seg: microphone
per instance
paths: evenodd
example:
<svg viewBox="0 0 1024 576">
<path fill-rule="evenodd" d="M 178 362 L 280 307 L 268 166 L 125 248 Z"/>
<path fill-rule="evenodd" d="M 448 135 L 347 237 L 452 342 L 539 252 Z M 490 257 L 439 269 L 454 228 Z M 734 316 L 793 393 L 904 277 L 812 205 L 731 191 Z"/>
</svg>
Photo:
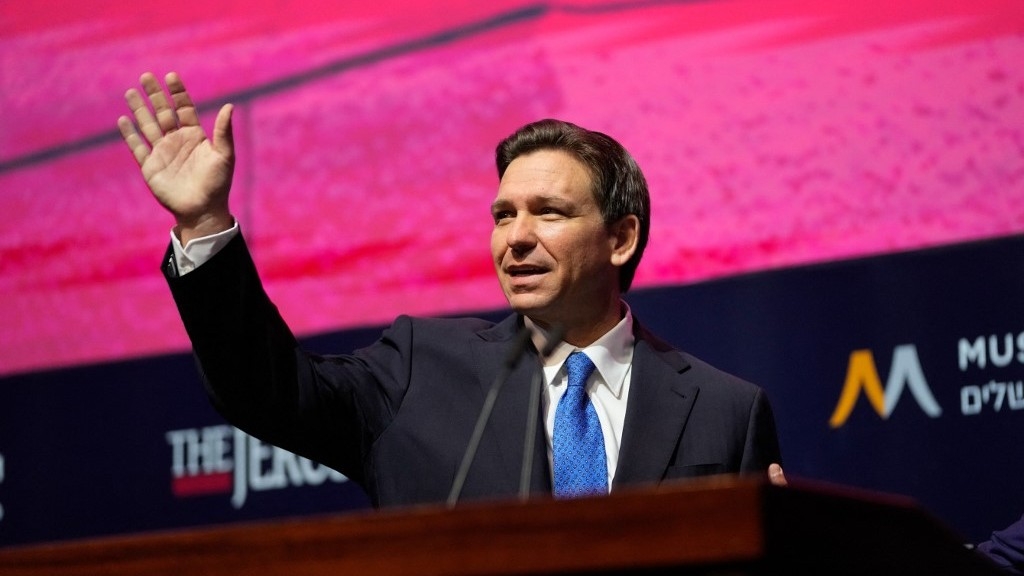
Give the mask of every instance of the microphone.
<svg viewBox="0 0 1024 576">
<path fill-rule="evenodd" d="M 526 325 L 518 332 L 512 345 L 503 361 L 502 365 L 489 390 L 482 407 L 458 471 L 451 487 L 447 501 L 447 508 L 453 508 L 457 502 L 479 445 L 484 429 L 492 411 L 499 392 L 526 351 L 530 342 L 531 332 Z"/>
<path fill-rule="evenodd" d="M 565 334 L 565 330 L 562 325 L 554 326 L 544 347 L 540 352 L 541 364 L 535 372 L 531 381 L 531 389 L 528 407 L 526 428 L 521 467 L 521 475 L 519 487 L 519 500 L 525 500 L 529 498 L 529 490 L 532 473 L 534 447 L 536 435 L 538 416 L 540 409 L 540 396 L 543 380 L 543 363 L 553 352 L 556 347 L 560 344 Z"/>
</svg>

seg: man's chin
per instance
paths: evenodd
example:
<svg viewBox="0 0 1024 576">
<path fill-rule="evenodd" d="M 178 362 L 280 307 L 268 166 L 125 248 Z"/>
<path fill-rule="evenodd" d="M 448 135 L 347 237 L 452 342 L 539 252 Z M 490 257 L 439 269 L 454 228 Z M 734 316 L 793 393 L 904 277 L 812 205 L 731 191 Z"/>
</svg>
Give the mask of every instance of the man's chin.
<svg viewBox="0 0 1024 576">
<path fill-rule="evenodd" d="M 528 316 L 532 319 L 542 321 L 544 316 L 550 305 L 550 303 L 547 299 L 528 294 L 518 294 L 508 297 L 510 307 L 516 312 L 523 315 Z"/>
</svg>

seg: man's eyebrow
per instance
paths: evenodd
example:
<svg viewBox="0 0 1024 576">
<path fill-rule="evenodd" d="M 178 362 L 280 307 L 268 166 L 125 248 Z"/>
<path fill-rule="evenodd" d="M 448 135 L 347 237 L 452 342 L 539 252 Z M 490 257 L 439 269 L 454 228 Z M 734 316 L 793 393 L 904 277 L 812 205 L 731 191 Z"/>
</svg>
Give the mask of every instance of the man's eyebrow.
<svg viewBox="0 0 1024 576">
<path fill-rule="evenodd" d="M 560 195 L 546 194 L 529 197 L 528 205 L 553 205 L 568 206 L 573 204 L 573 201 Z M 514 204 L 511 200 L 500 198 L 491 203 L 491 211 L 508 208 Z"/>
<path fill-rule="evenodd" d="M 570 204 L 573 202 L 571 200 L 563 196 L 557 195 L 539 195 L 534 198 L 541 203 L 556 204 Z"/>
</svg>

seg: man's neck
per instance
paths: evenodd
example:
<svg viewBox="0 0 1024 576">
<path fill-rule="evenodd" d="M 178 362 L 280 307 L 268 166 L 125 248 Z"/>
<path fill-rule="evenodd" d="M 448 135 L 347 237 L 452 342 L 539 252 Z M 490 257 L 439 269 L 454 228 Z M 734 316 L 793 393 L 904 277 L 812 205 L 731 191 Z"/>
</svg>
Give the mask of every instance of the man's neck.
<svg viewBox="0 0 1024 576">
<path fill-rule="evenodd" d="M 535 329 L 533 338 L 535 346 L 538 350 L 542 349 L 545 340 L 558 331 L 557 327 L 565 330 L 561 336 L 561 340 L 571 345 L 582 349 L 594 343 L 614 328 L 624 318 L 627 306 L 619 299 L 615 308 L 609 308 L 609 313 L 598 320 L 584 323 L 577 323 L 571 326 L 556 327 L 541 320 L 527 317 L 528 326 L 531 324 L 542 329 L 545 334 L 539 334 Z"/>
</svg>

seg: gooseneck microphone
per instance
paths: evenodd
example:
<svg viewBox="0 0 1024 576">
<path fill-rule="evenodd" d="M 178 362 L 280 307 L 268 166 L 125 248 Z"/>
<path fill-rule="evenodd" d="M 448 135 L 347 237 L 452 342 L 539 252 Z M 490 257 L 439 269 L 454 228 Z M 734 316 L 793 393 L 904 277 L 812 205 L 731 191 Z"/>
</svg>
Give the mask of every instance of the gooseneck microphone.
<svg viewBox="0 0 1024 576">
<path fill-rule="evenodd" d="M 565 332 L 562 326 L 556 325 L 551 332 L 544 347 L 540 352 L 541 366 L 535 370 L 531 382 L 530 398 L 528 408 L 521 467 L 521 475 L 519 487 L 519 496 L 520 500 L 528 499 L 533 466 L 533 458 L 534 448 L 537 431 L 537 423 L 540 410 L 540 396 L 544 377 L 543 366 L 544 362 L 561 342 Z"/>
<path fill-rule="evenodd" d="M 499 370 L 487 394 L 465 452 L 449 493 L 446 505 L 450 508 L 454 507 L 457 502 L 475 455 L 485 427 L 488 421 L 499 392 L 524 354 L 530 341 L 531 331 L 525 325 L 517 334 L 514 341 Z"/>
<path fill-rule="evenodd" d="M 525 325 L 517 334 L 488 392 L 448 496 L 447 507 L 451 508 L 456 505 L 499 392 L 525 354 L 531 339 L 531 330 Z M 526 436 L 524 442 L 523 462 L 519 488 L 520 498 L 527 498 L 532 470 L 532 458 L 539 408 L 539 398 L 543 377 L 542 366 L 538 366 L 531 381 L 531 389 L 528 407 Z M 560 327 L 554 327 L 540 355 L 541 362 L 548 357 L 561 340 L 565 331 Z"/>
</svg>

